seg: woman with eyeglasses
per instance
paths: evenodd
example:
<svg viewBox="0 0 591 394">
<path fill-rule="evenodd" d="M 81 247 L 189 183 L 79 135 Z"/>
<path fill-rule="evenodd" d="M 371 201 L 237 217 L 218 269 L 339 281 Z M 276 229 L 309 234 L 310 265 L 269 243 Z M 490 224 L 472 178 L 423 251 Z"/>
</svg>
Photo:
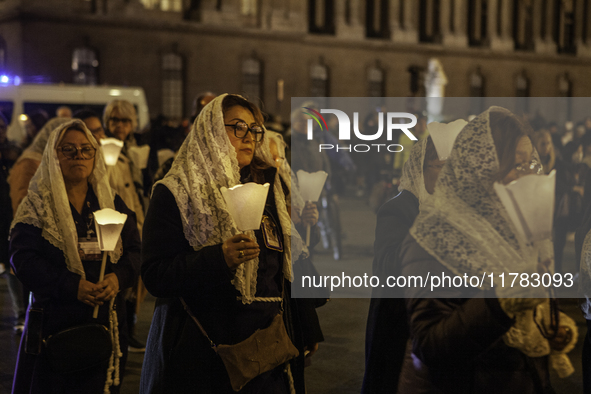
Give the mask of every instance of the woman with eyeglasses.
<svg viewBox="0 0 591 394">
<path fill-rule="evenodd" d="M 113 189 L 135 213 L 139 231 L 141 236 L 145 217 L 143 181 L 142 172 L 133 162 L 129 154 L 129 149 L 137 145 L 134 134 L 137 129 L 137 114 L 133 104 L 125 100 L 113 100 L 104 108 L 103 119 L 107 135 L 124 142 L 124 146 L 121 151 L 116 164 L 110 171 L 110 184 Z M 140 305 L 147 293 L 138 275 L 137 282 L 129 292 L 125 295 L 128 315 L 127 323 L 129 339 L 129 352 L 140 353 L 145 352 L 145 344 L 137 338 L 135 331 L 135 324 Z"/>
<path fill-rule="evenodd" d="M 482 287 L 456 287 L 446 282 L 438 287 L 411 287 L 404 290 L 411 337 L 398 388 L 398 393 L 551 393 L 548 368 L 551 361 L 561 377 L 572 372 L 572 366 L 563 353 L 573 348 L 576 342 L 576 324 L 561 312 L 559 320 L 549 318 L 550 312 L 559 313 L 544 293 L 524 296 L 537 298 L 519 298 L 516 289 L 496 282 L 494 288 L 484 281 Z M 494 182 L 507 184 L 538 169 L 534 159 L 536 155 L 524 125 L 508 109 L 492 107 L 467 124 L 459 134 L 449 158 L 440 173 L 432 196 L 423 203 L 416 219 L 401 247 L 402 276 L 428 276 L 468 277 L 511 272 L 524 272 L 525 268 L 535 270 L 539 273 L 551 272 L 552 249 L 549 240 L 533 245 L 520 238 L 493 187 Z"/>
<path fill-rule="evenodd" d="M 21 342 L 12 393 L 44 393 L 48 390 L 57 393 L 90 393 L 119 392 L 127 351 L 125 329 L 125 306 L 120 291 L 132 286 L 140 265 L 140 241 L 133 212 L 128 209 L 120 197 L 113 194 L 108 182 L 107 170 L 97 142 L 81 120 L 72 120 L 56 128 L 50 136 L 39 167 L 29 186 L 28 194 L 19 206 L 12 224 L 10 244 L 11 262 L 17 278 L 32 292 L 32 302 L 28 311 L 25 329 Z M 110 360 L 80 370 L 60 369 L 59 373 L 48 356 L 43 341 L 65 330 L 88 323 L 96 323 L 107 327 L 112 339 Z M 102 259 L 92 212 L 108 207 L 127 214 L 127 218 L 115 251 L 108 254 L 104 280 L 98 282 Z M 76 357 L 64 350 L 63 359 Z M 98 318 L 93 320 L 93 310 L 98 306 Z M 92 358 L 91 353 L 82 358 Z"/>
<path fill-rule="evenodd" d="M 287 189 L 280 179 L 271 157 L 260 110 L 241 96 L 224 94 L 211 101 L 200 113 L 166 177 L 155 185 L 144 228 L 142 259 L 142 277 L 147 288 L 157 299 L 142 370 L 140 393 L 234 393 L 228 373 L 212 345 L 232 345 L 246 340 L 258 330 L 266 329 L 281 310 L 290 341 L 299 349 L 299 356 L 255 377 L 240 390 L 245 393 L 304 393 L 303 368 L 304 344 L 308 343 L 304 335 L 300 317 L 306 312 L 290 295 L 290 282 L 292 270 L 292 240 L 291 223 L 285 198 Z M 239 231 L 221 194 L 221 188 L 251 182 L 270 184 L 260 230 Z M 277 356 L 270 348 L 265 354 Z M 245 269 L 246 262 L 252 270 Z"/>
</svg>

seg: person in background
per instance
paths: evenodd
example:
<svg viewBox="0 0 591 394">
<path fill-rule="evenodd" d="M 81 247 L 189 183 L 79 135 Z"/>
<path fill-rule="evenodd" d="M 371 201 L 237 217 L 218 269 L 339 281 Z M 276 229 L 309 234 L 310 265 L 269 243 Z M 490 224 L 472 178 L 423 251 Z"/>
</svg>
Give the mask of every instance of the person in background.
<svg viewBox="0 0 591 394">
<path fill-rule="evenodd" d="M 374 247 L 373 275 L 379 277 L 384 282 L 389 275 L 399 276 L 401 269 L 399 258 L 400 248 L 420 210 L 421 205 L 434 191 L 437 178 L 444 162 L 439 160 L 433 141 L 430 136 L 419 141 L 411 148 L 409 158 L 404 165 L 398 195 L 386 202 L 378 211 Z M 373 291 L 366 328 L 365 349 L 365 371 L 362 390 L 362 394 L 385 393 L 393 392 L 393 388 L 397 387 L 409 336 L 405 302 L 401 294 L 396 298 L 380 298 L 380 291 Z"/>
<path fill-rule="evenodd" d="M 410 148 L 417 142 L 410 139 L 405 133 L 401 133 L 399 138 L 398 143 L 403 146 L 403 150 L 395 155 L 393 164 L 394 170 L 401 171 L 404 164 L 408 159 L 410 155 Z M 415 114 L 417 119 L 417 123 L 415 127 L 409 131 L 419 140 L 428 137 L 427 121 L 427 117 L 420 113 Z"/>
<path fill-rule="evenodd" d="M 36 110 L 29 116 L 25 122 L 25 129 L 26 133 L 25 138 L 22 142 L 21 147 L 22 149 L 26 149 L 33 141 L 36 136 L 41 130 L 42 128 L 49 119 L 48 114 L 43 110 Z"/>
<path fill-rule="evenodd" d="M 53 118 L 47 122 L 36 136 L 32 143 L 28 146 L 18 158 L 8 173 L 7 182 L 9 186 L 9 193 L 11 208 L 13 214 L 17 212 L 18 207 L 27 194 L 30 182 L 38 168 L 50 135 L 55 128 L 68 121 L 68 119 L 62 118 Z M 29 297 L 29 291 L 9 270 L 7 278 L 9 292 L 17 318 L 14 328 L 15 332 L 20 334 L 23 330 Z M 9 217 L 12 221 L 12 215 Z"/>
<path fill-rule="evenodd" d="M 59 117 L 68 118 L 72 118 L 73 116 L 71 108 L 67 106 L 61 106 L 57 108 L 56 112 L 56 116 Z"/>
<path fill-rule="evenodd" d="M 99 115 L 91 110 L 84 109 L 76 112 L 73 116 L 74 118 L 82 120 L 90 131 L 99 144 L 101 140 L 107 137 L 104 129 Z"/>
<path fill-rule="evenodd" d="M 50 136 L 38 170 L 30 185 L 28 193 L 16 212 L 11 231 L 10 248 L 12 266 L 17 276 L 32 293 L 31 306 L 27 313 L 25 334 L 21 341 L 12 390 L 12 394 L 53 392 L 58 393 L 118 393 L 126 358 L 125 304 L 119 291 L 132 286 L 139 269 L 140 257 L 140 241 L 133 214 L 118 196 L 114 195 L 108 183 L 107 169 L 97 143 L 82 121 L 73 120 L 59 126 Z M 112 338 L 111 357 L 107 365 L 97 365 L 72 373 L 61 374 L 54 371 L 40 341 L 69 328 L 88 323 L 98 323 L 108 328 Z M 104 280 L 98 282 L 102 259 L 95 231 L 93 212 L 103 208 L 111 208 L 127 215 L 116 250 L 108 254 Z M 99 307 L 97 320 L 92 317 L 95 306 Z M 38 342 L 40 347 L 31 346 Z"/>
<path fill-rule="evenodd" d="M 110 183 L 112 188 L 123 200 L 128 207 L 135 213 L 138 228 L 141 238 L 144 220 L 143 193 L 141 172 L 133 163 L 128 154 L 128 149 L 133 146 L 137 146 L 133 133 L 137 128 L 138 123 L 136 110 L 130 102 L 123 100 L 113 100 L 105 107 L 103 115 L 103 123 L 106 127 L 107 135 L 124 142 L 124 146 L 116 164 L 110 173 Z M 135 337 L 135 325 L 140 305 L 146 294 L 145 289 L 138 274 L 132 290 L 127 292 L 126 299 L 128 319 L 127 323 L 130 352 L 145 352 L 145 344 Z"/>
<path fill-rule="evenodd" d="M 555 272 L 562 272 L 562 265 L 563 255 L 568 233 L 576 230 L 582 222 L 582 217 L 584 213 L 584 208 L 583 204 L 585 185 L 585 180 L 589 172 L 587 166 L 582 163 L 583 157 L 583 147 L 580 140 L 575 140 L 566 144 L 563 149 L 563 160 L 557 160 L 555 165 L 556 173 L 556 183 L 555 212 L 553 225 L 554 229 L 554 250 Z"/>
</svg>

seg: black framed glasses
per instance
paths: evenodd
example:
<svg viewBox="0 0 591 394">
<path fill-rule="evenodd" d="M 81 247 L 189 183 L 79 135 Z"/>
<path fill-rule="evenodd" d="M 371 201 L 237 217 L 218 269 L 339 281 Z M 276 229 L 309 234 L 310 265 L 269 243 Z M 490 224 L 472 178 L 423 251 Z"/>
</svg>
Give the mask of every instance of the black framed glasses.
<svg viewBox="0 0 591 394">
<path fill-rule="evenodd" d="M 122 118 L 114 117 L 110 117 L 108 122 L 112 122 L 114 124 L 123 123 L 121 124 L 127 125 L 131 124 L 132 120 L 128 118 Z"/>
<path fill-rule="evenodd" d="M 75 145 L 63 145 L 65 146 L 58 147 L 57 150 L 61 151 L 64 156 L 68 158 L 72 159 L 76 158 L 79 151 L 83 159 L 90 159 L 94 158 L 96 153 L 96 149 L 90 145 L 84 145 L 80 147 L 76 147 Z"/>
<path fill-rule="evenodd" d="M 253 134 L 253 137 L 256 142 L 262 141 L 264 134 L 264 129 L 260 126 L 256 125 L 250 128 L 245 122 L 239 122 L 235 124 L 225 124 L 225 126 L 234 128 L 234 134 L 237 138 L 241 139 L 245 137 L 249 131 Z"/>
</svg>

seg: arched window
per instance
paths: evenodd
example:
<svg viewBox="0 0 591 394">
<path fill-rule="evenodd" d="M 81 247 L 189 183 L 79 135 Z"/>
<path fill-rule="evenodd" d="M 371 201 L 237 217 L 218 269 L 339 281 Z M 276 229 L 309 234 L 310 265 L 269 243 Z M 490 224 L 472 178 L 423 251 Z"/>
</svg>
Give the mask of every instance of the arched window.
<svg viewBox="0 0 591 394">
<path fill-rule="evenodd" d="M 516 76 L 515 83 L 516 93 L 516 97 L 529 97 L 529 80 L 524 70 L 521 73 Z"/>
<path fill-rule="evenodd" d="M 477 115 L 484 111 L 485 83 L 485 78 L 481 71 L 480 66 L 477 66 L 475 70 L 469 75 L 470 96 L 474 98 L 470 101 L 470 113 L 473 115 Z"/>
<path fill-rule="evenodd" d="M 530 81 L 526 74 L 525 70 L 524 70 L 516 76 L 515 81 L 515 87 L 516 91 L 515 96 L 517 97 L 516 106 L 516 113 L 521 114 L 529 112 Z"/>
<path fill-rule="evenodd" d="M 567 72 L 564 73 L 560 74 L 558 78 L 558 85 L 559 97 L 572 97 L 572 83 Z"/>
<path fill-rule="evenodd" d="M 99 63 L 96 51 L 89 47 L 82 47 L 74 49 L 72 56 L 72 62 L 73 82 L 77 84 L 94 85 L 98 84 L 98 71 Z"/>
<path fill-rule="evenodd" d="M 335 34 L 334 7 L 334 0 L 309 0 L 308 4 L 309 10 L 309 32 L 317 34 Z"/>
<path fill-rule="evenodd" d="M 184 96 L 183 87 L 183 60 L 181 56 L 175 53 L 163 54 L 162 61 L 162 112 L 164 116 L 174 119 L 181 119 L 183 116 L 183 101 Z"/>
<path fill-rule="evenodd" d="M 373 66 L 368 69 L 367 77 L 368 81 L 368 97 L 385 97 L 384 71 L 377 66 Z"/>
<path fill-rule="evenodd" d="M 244 60 L 242 66 L 242 91 L 245 96 L 251 100 L 263 100 L 263 66 L 261 61 L 253 56 Z"/>
<path fill-rule="evenodd" d="M 440 14 L 440 0 L 420 0 L 419 5 L 419 13 L 420 17 L 419 22 L 419 38 L 421 42 L 430 43 L 441 43 Z"/>
<path fill-rule="evenodd" d="M 488 6 L 489 8 L 488 0 L 472 0 L 468 2 L 468 37 L 470 46 L 484 46 L 488 44 Z"/>
<path fill-rule="evenodd" d="M 555 14 L 554 37 L 557 47 L 557 51 L 560 53 L 567 53 L 576 54 L 575 31 L 575 0 L 557 0 L 555 3 Z"/>
<path fill-rule="evenodd" d="M 310 97 L 329 97 L 329 74 L 328 67 L 320 63 L 318 63 L 311 66 L 310 71 L 310 78 L 311 82 L 310 87 Z"/>
<path fill-rule="evenodd" d="M 366 36 L 370 38 L 389 38 L 390 34 L 389 31 L 389 0 L 366 0 Z"/>
<path fill-rule="evenodd" d="M 516 50 L 526 50 L 530 51 L 534 50 L 533 27 L 533 0 L 517 0 L 514 2 L 513 19 L 513 36 Z"/>
</svg>

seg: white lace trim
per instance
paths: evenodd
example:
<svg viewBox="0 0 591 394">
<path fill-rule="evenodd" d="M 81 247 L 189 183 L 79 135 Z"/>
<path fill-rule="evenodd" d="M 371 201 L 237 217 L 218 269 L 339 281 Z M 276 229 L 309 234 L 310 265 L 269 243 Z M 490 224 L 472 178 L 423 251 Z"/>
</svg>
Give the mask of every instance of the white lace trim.
<svg viewBox="0 0 591 394">
<path fill-rule="evenodd" d="M 489 112 L 494 111 L 508 111 L 499 107 L 492 107 L 471 121 L 458 135 L 451 153 L 438 178 L 434 194 L 422 202 L 420 212 L 410 232 L 420 245 L 446 267 L 458 275 L 481 275 L 485 272 L 499 274 L 505 272 L 537 272 L 538 250 L 542 259 L 552 258 L 550 241 L 545 241 L 535 245 L 527 244 L 520 239 L 507 213 L 492 186 L 498 175 L 499 165 L 489 123 Z"/>
<path fill-rule="evenodd" d="M 85 280 L 85 274 L 78 250 L 78 239 L 75 224 L 72 215 L 63 177 L 57 156 L 56 149 L 65 131 L 72 126 L 76 125 L 84 130 L 89 141 L 97 150 L 93 171 L 88 180 L 99 202 L 100 207 L 114 209 L 114 197 L 109 185 L 106 168 L 102 152 L 93 136 L 82 121 L 76 119 L 60 125 L 50 135 L 40 165 L 30 183 L 27 195 L 19 206 L 11 226 L 11 231 L 17 223 L 29 224 L 42 229 L 42 237 L 63 252 L 68 270 L 79 275 Z M 120 238 L 117 244 L 117 249 L 109 254 L 112 263 L 117 263 L 122 253 L 122 243 Z"/>
<path fill-rule="evenodd" d="M 229 188 L 240 183 L 240 173 L 235 151 L 228 138 L 224 125 L 222 105 L 225 94 L 218 97 L 205 107 L 195 122 L 192 129 L 178 152 L 171 169 L 164 179 L 159 182 L 168 188 L 174 196 L 179 209 L 185 237 L 195 251 L 221 243 L 240 232 L 228 211 L 220 190 L 222 186 Z M 284 235 L 283 274 L 286 279 L 292 281 L 291 254 L 292 227 L 278 173 L 273 188 L 280 225 Z M 240 265 L 237 269 L 232 283 L 239 292 L 243 303 L 248 304 L 256 300 L 257 271 L 260 263 L 257 258 Z M 263 143 L 256 145 L 255 155 L 271 166 L 273 161 L 269 151 L 269 139 L 264 139 Z M 255 240 L 254 231 L 246 231 L 246 235 Z M 246 288 L 246 273 L 250 272 L 249 279 L 250 287 Z"/>
</svg>

